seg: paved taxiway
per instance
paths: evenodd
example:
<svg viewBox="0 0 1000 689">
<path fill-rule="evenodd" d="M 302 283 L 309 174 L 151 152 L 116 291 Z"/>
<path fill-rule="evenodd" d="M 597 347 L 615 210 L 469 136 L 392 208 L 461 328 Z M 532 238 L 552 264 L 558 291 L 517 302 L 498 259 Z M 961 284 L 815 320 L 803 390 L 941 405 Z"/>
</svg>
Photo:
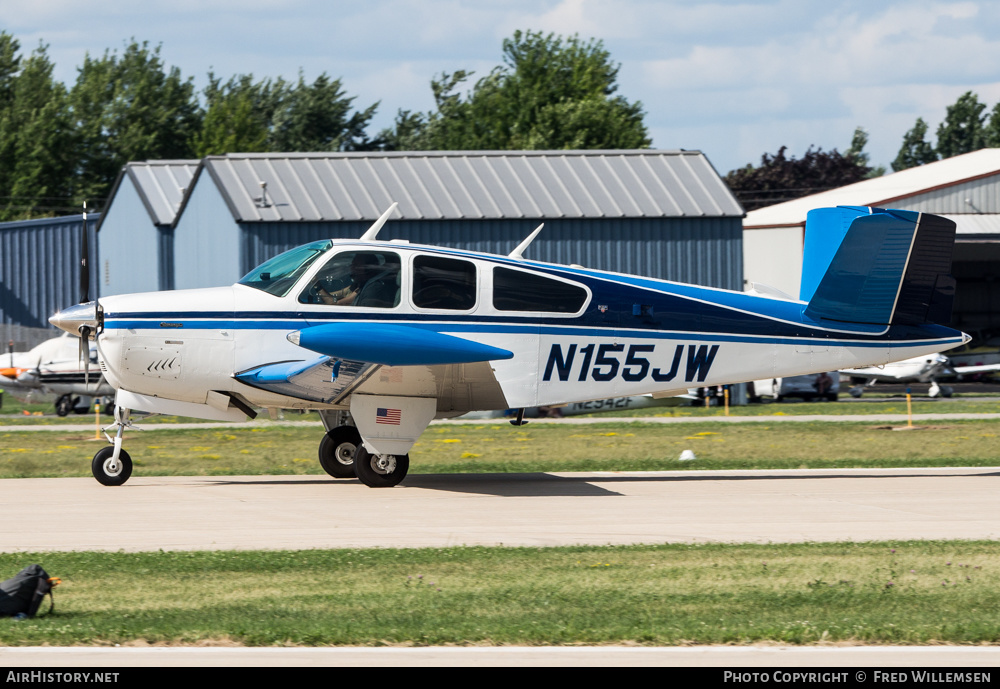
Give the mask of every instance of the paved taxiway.
<svg viewBox="0 0 1000 689">
<path fill-rule="evenodd" d="M 988 672 L 1000 665 L 1000 647 L 925 647 L 909 646 L 847 647 L 831 646 L 730 646 L 674 647 L 430 647 L 416 648 L 364 647 L 310 648 L 179 648 L 154 647 L 88 648 L 0 648 L 0 667 L 49 672 L 58 667 L 116 669 L 150 666 L 221 667 L 375 667 L 396 666 L 419 667 L 604 667 L 611 666 L 652 667 L 783 668 L 810 667 L 830 668 L 835 666 L 852 669 L 840 681 L 861 683 L 875 679 L 872 671 L 867 671 L 862 679 L 855 668 L 982 668 Z M 779 675 L 774 681 L 797 684 L 791 677 Z M 131 679 L 126 671 L 121 674 L 120 682 Z"/>
<path fill-rule="evenodd" d="M 103 487 L 91 478 L 0 480 L 0 544 L 4 551 L 90 550 L 281 549 L 353 547 L 412 547 L 503 544 L 535 546 L 680 542 L 780 542 L 901 539 L 1000 539 L 1000 510 L 996 509 L 1000 472 L 999 468 L 840 469 L 832 470 L 636 472 L 434 475 L 412 475 L 393 489 L 369 489 L 357 481 L 315 476 L 187 477 L 133 477 L 123 487 Z"/>
<path fill-rule="evenodd" d="M 1000 472 L 1000 468 L 888 469 L 481 475 L 411 475 L 397 488 L 373 490 L 357 482 L 315 477 L 134 477 L 123 487 L 106 488 L 89 478 L 0 480 L 0 547 L 3 551 L 206 549 L 442 546 L 472 544 L 540 545 L 685 542 L 782 542 L 839 540 L 993 538 L 1000 536 L 1000 513 L 995 508 Z M 994 667 L 1000 664 L 1000 648 L 934 647 L 901 648 L 756 646 L 672 648 L 338 648 L 310 649 L 156 648 L 0 648 L 0 665 L 24 668 L 166 666 L 500 666 L 929 667 Z"/>
</svg>

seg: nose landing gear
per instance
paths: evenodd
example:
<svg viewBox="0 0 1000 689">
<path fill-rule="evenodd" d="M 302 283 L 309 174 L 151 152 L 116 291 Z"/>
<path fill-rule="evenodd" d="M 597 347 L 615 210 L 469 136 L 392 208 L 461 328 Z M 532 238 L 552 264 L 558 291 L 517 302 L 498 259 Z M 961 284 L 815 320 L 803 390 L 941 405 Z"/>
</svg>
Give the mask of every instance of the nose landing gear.
<svg viewBox="0 0 1000 689">
<path fill-rule="evenodd" d="M 129 409 L 115 406 L 115 423 L 104 429 L 105 435 L 112 446 L 103 448 L 96 453 L 92 460 L 92 472 L 96 480 L 103 485 L 110 486 L 116 486 L 124 484 L 131 475 L 133 466 L 130 455 L 121 447 L 124 429 L 132 426 Z M 113 427 L 117 427 L 117 432 L 113 440 L 107 431 Z"/>
</svg>

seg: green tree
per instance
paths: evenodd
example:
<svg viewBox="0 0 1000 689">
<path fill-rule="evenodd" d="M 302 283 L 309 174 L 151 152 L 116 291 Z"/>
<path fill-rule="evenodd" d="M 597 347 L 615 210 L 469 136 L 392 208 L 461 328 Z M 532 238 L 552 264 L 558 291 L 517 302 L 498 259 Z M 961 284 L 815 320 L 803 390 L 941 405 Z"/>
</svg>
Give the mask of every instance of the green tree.
<svg viewBox="0 0 1000 689">
<path fill-rule="evenodd" d="M 120 56 L 106 51 L 102 59 L 86 56 L 70 95 L 75 123 L 81 139 L 83 155 L 79 171 L 78 193 L 84 198 L 104 199 L 123 165 L 130 161 L 153 159 L 181 159 L 194 157 L 193 142 L 201 127 L 202 114 L 196 98 L 192 78 L 183 79 L 178 68 L 166 69 L 160 57 L 160 46 L 150 50 L 147 41 L 140 44 L 133 40 Z"/>
<path fill-rule="evenodd" d="M 0 110 L 7 108 L 13 100 L 14 82 L 20 67 L 19 42 L 6 32 L 0 31 Z"/>
<path fill-rule="evenodd" d="M 234 77 L 224 84 L 214 74 L 210 73 L 208 86 L 203 91 L 207 106 L 201 130 L 195 135 L 193 143 L 194 154 L 198 157 L 236 152 L 267 152 L 271 125 L 280 94 L 287 91 L 287 86 L 281 78 L 273 84 L 268 79 L 254 84 L 252 75 L 242 75 Z"/>
<path fill-rule="evenodd" d="M 928 125 L 922 118 L 918 117 L 914 126 L 904 136 L 900 150 L 891 165 L 894 171 L 899 171 L 933 162 L 939 159 L 934 147 L 925 140 L 928 129 Z"/>
<path fill-rule="evenodd" d="M 47 215 L 66 210 L 71 204 L 73 171 L 76 165 L 74 139 L 65 87 L 52 79 L 53 67 L 46 53 L 46 47 L 41 45 L 26 60 L 17 56 L 18 44 L 5 34 L 0 34 L 0 151 L 0 219 L 6 220 Z"/>
<path fill-rule="evenodd" d="M 393 128 L 382 129 L 377 139 L 383 149 L 393 151 L 416 150 L 420 148 L 420 141 L 426 126 L 426 119 L 424 115 L 407 110 L 399 109 L 396 114 Z"/>
<path fill-rule="evenodd" d="M 858 165 L 869 169 L 865 176 L 868 178 L 879 177 L 884 175 L 886 171 L 885 166 L 869 167 L 869 155 L 864 150 L 869 138 L 868 132 L 862 127 L 857 126 L 853 135 L 851 144 L 844 156 Z"/>
<path fill-rule="evenodd" d="M 377 103 L 362 111 L 350 112 L 355 97 L 348 97 L 342 89 L 341 81 L 322 74 L 311 84 L 307 84 L 301 74 L 297 85 L 281 92 L 273 116 L 269 140 L 270 151 L 311 151 L 366 150 L 375 146 L 364 133 L 377 108 Z"/>
<path fill-rule="evenodd" d="M 871 172 L 871 168 L 859 162 L 856 155 L 842 155 L 835 149 L 829 152 L 810 147 L 800 159 L 786 157 L 787 147 L 782 146 L 774 156 L 764 153 L 759 166 L 748 165 L 728 173 L 724 179 L 743 206 L 748 211 L 861 181 Z"/>
<path fill-rule="evenodd" d="M 985 146 L 993 148 L 1000 147 L 1000 102 L 992 110 L 986 124 L 984 131 L 984 140 Z"/>
<path fill-rule="evenodd" d="M 971 90 L 958 98 L 955 104 L 947 108 L 945 120 L 939 126 L 937 132 L 937 154 L 943 159 L 977 150 L 985 147 L 984 117 L 985 104 L 979 102 L 978 97 Z"/>
<path fill-rule="evenodd" d="M 624 97 L 616 96 L 619 65 L 612 63 L 609 53 L 598 40 L 583 41 L 576 36 L 566 39 L 550 34 L 516 31 L 513 37 L 503 41 L 503 63 L 474 84 L 467 96 L 458 92 L 473 73 L 462 70 L 445 74 L 431 83 L 437 109 L 425 115 L 417 115 L 404 111 L 398 113 L 395 131 L 385 133 L 386 147 L 405 146 L 417 149 L 470 150 L 604 148 L 642 148 L 650 145 L 641 102 L 629 103 Z"/>
</svg>

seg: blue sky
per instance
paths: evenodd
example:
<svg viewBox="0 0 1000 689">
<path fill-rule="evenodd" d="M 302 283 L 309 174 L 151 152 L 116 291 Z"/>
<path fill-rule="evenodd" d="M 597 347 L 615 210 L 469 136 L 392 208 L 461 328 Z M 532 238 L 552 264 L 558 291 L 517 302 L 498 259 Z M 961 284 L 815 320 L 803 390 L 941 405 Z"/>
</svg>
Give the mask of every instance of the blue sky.
<svg viewBox="0 0 1000 689">
<path fill-rule="evenodd" d="M 350 3 L 326 0 L 102 0 L 0 0 L 0 28 L 17 37 L 24 53 L 45 42 L 60 80 L 72 84 L 85 55 L 121 49 L 132 38 L 162 46 L 161 57 L 203 88 L 210 69 L 224 78 L 239 73 L 295 79 L 301 69 L 309 82 L 323 72 L 341 79 L 360 108 L 381 101 L 371 133 L 390 124 L 398 108 L 425 111 L 433 106 L 429 83 L 436 74 L 469 68 L 482 75 L 501 62 L 501 42 L 518 28 L 601 39 L 620 67 L 619 95 L 643 102 L 654 148 L 702 149 L 722 175 L 786 144 L 797 157 L 810 145 L 846 150 L 856 125 L 869 130 L 872 163 L 888 165 L 896 155 L 904 133 L 922 116 L 935 132 L 949 104 L 971 89 L 991 108 L 1000 100 L 1000 3 L 971 0 L 776 0 L 696 2 L 629 0 L 372 0 Z"/>
</svg>

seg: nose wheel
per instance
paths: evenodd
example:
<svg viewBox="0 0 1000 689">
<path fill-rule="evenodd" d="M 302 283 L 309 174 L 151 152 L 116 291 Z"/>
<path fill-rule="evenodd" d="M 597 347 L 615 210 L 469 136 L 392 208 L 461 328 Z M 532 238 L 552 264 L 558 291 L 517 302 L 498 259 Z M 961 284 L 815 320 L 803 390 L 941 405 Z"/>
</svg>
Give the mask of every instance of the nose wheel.
<svg viewBox="0 0 1000 689">
<path fill-rule="evenodd" d="M 116 486 L 124 484 L 131 475 L 133 467 L 131 457 L 122 447 L 123 432 L 126 427 L 131 427 L 130 410 L 115 406 L 115 423 L 104 429 L 105 435 L 111 444 L 99 450 L 92 459 L 92 473 L 99 483 L 108 486 Z M 113 439 L 107 431 L 114 427 L 118 428 Z"/>
<path fill-rule="evenodd" d="M 92 472 L 97 481 L 106 486 L 116 486 L 124 484 L 132 473 L 133 464 L 129 454 L 125 450 L 120 450 L 117 459 L 114 455 L 114 446 L 109 446 L 101 449 L 94 456 L 92 462 Z"/>
</svg>

